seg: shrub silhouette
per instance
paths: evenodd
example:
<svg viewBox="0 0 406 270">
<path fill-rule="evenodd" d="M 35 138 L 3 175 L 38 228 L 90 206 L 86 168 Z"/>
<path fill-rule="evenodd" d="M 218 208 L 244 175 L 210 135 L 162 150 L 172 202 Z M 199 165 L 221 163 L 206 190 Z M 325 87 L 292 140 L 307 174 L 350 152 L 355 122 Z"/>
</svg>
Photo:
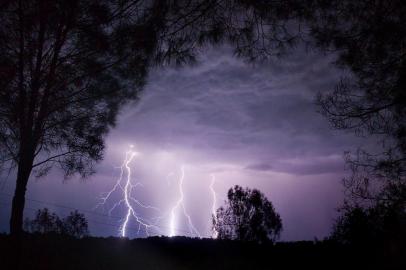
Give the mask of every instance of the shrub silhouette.
<svg viewBox="0 0 406 270">
<path fill-rule="evenodd" d="M 400 258 L 404 258 L 406 247 L 406 212 L 403 204 L 397 204 L 381 202 L 377 204 L 367 207 L 362 207 L 358 205 L 352 206 L 347 205 L 343 208 L 343 212 L 334 225 L 332 234 L 330 239 L 353 249 L 357 250 L 358 253 L 368 257 L 374 254 L 384 261 L 397 264 L 400 263 Z"/>
</svg>

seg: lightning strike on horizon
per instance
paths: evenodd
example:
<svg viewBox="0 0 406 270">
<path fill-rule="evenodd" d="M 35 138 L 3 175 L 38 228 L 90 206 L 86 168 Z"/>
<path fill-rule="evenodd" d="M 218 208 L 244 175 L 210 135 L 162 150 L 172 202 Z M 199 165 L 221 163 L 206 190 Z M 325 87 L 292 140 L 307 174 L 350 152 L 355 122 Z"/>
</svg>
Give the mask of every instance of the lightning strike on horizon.
<svg viewBox="0 0 406 270">
<path fill-rule="evenodd" d="M 120 174 L 118 179 L 113 187 L 110 191 L 106 192 L 104 196 L 102 195 L 100 199 L 101 201 L 95 208 L 105 205 L 113 193 L 118 190 L 121 190 L 123 198 L 114 204 L 108 211 L 109 215 L 120 205 L 124 204 L 127 210 L 126 214 L 120 227 L 119 232 L 122 237 L 125 237 L 127 234 L 127 229 L 131 216 L 134 218 L 138 225 L 138 229 L 137 233 L 139 233 L 142 227 L 144 228 L 145 232 L 149 237 L 149 229 L 153 228 L 159 231 L 158 227 L 147 220 L 141 217 L 135 210 L 132 204 L 133 203 L 142 208 L 148 209 L 152 209 L 158 211 L 160 210 L 155 207 L 141 203 L 141 202 L 132 196 L 132 191 L 137 187 L 142 185 L 140 182 L 132 183 L 131 174 L 131 169 L 129 165 L 131 163 L 135 156 L 139 155 L 139 153 L 131 149 L 135 146 L 131 145 L 129 150 L 125 153 L 125 159 L 120 167 Z M 127 177 L 123 177 L 125 172 Z"/>
<path fill-rule="evenodd" d="M 216 221 L 216 211 L 217 197 L 216 193 L 214 189 L 214 186 L 216 179 L 214 174 L 211 174 L 211 182 L 209 187 L 212 195 L 212 218 L 215 223 Z M 213 232 L 212 237 L 217 239 L 218 233 L 215 228 L 212 228 Z"/>
<path fill-rule="evenodd" d="M 184 200 L 183 183 L 185 175 L 184 167 L 182 164 L 181 169 L 181 174 L 178 185 L 179 189 L 179 198 L 174 207 L 172 208 L 171 213 L 170 223 L 169 228 L 170 226 L 170 231 L 169 236 L 171 237 L 175 236 L 175 216 L 176 210 L 180 207 L 182 207 L 183 213 L 187 220 L 190 233 L 196 235 L 200 238 L 202 237 L 201 236 L 197 229 L 195 228 L 193 224 L 190 216 L 187 212 L 184 204 Z"/>
</svg>

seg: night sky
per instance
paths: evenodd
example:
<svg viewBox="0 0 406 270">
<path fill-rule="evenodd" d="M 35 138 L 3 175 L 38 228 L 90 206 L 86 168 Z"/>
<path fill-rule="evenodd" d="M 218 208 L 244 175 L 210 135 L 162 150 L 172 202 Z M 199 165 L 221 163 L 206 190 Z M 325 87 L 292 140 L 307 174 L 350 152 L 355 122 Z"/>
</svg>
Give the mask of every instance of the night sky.
<svg viewBox="0 0 406 270">
<path fill-rule="evenodd" d="M 85 213 L 89 221 L 91 235 L 101 236 L 118 235 L 120 220 L 125 214 L 125 209 L 120 205 L 108 218 L 107 211 L 118 198 L 119 193 L 113 195 L 107 206 L 95 209 L 101 194 L 112 188 L 120 172 L 118 168 L 131 144 L 138 153 L 131 164 L 133 180 L 144 184 L 135 190 L 134 195 L 139 201 L 161 209 L 140 209 L 138 214 L 147 219 L 161 218 L 156 222 L 159 230 L 151 230 L 152 235 L 169 235 L 169 214 L 179 195 L 178 183 L 182 165 L 185 169 L 184 188 L 184 205 L 198 231 L 205 237 L 210 237 L 212 196 L 209 187 L 212 174 L 216 179 L 214 188 L 218 197 L 218 207 L 224 199 L 228 189 L 234 185 L 260 189 L 270 199 L 281 216 L 284 228 L 280 240 L 298 240 L 322 238 L 328 235 L 343 198 L 342 178 L 348 173 L 345 169 L 343 155 L 345 150 L 353 150 L 365 143 L 351 134 L 331 129 L 326 119 L 318 113 L 315 98 L 317 93 L 332 90 L 344 71 L 339 70 L 332 64 L 334 56 L 311 52 L 298 48 L 289 56 L 271 63 L 251 64 L 236 58 L 228 47 L 202 49 L 195 66 L 154 68 L 149 75 L 148 82 L 138 101 L 125 108 L 118 117 L 117 126 L 113 128 L 106 139 L 106 148 L 104 161 L 97 165 L 95 174 L 85 181 L 75 177 L 64 182 L 62 172 L 52 171 L 47 177 L 39 179 L 31 178 L 28 187 L 25 216 L 32 216 L 35 209 L 47 207 L 64 216 L 74 207 Z M 14 177 L 12 172 L 6 181 L 4 176 L 0 186 L 0 231 L 8 231 L 11 196 L 14 190 Z M 188 225 L 179 210 L 176 215 L 176 235 L 189 235 Z M 137 224 L 132 219 L 128 237 L 144 237 L 146 233 L 142 230 L 137 234 Z"/>
</svg>

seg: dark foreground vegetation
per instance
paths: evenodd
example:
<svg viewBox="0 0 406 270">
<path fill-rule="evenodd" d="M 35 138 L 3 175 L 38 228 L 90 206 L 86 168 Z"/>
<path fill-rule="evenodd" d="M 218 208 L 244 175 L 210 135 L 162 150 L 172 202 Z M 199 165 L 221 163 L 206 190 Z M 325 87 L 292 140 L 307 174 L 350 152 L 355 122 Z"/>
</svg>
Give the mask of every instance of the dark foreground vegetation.
<svg viewBox="0 0 406 270">
<path fill-rule="evenodd" d="M 13 239 L 8 235 L 0 235 L 0 253 L 1 269 L 16 269 L 15 263 L 19 261 L 21 269 L 180 269 L 356 269 L 406 269 L 404 252 L 398 250 L 397 253 L 389 249 L 375 249 L 371 246 L 354 248 L 331 241 L 307 241 L 270 244 L 258 244 L 234 241 L 205 239 L 194 239 L 183 237 L 155 237 L 131 240 L 118 238 L 105 238 L 87 237 L 79 239 L 53 234 L 28 234 L 23 237 L 21 257 L 15 258 L 11 248 Z"/>
</svg>

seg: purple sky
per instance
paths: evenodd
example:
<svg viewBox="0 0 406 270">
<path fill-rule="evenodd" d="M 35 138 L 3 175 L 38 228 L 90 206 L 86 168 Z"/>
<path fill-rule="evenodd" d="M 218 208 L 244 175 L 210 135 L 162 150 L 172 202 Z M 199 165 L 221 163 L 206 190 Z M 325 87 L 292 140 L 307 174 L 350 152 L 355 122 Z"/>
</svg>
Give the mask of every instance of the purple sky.
<svg viewBox="0 0 406 270">
<path fill-rule="evenodd" d="M 116 126 L 108 136 L 104 161 L 97 166 L 97 173 L 85 181 L 75 178 L 63 183 L 61 173 L 53 170 L 47 177 L 40 179 L 31 178 L 28 189 L 26 216 L 32 215 L 34 209 L 47 207 L 65 216 L 70 210 L 61 206 L 77 208 L 84 211 L 90 222 L 90 230 L 93 235 L 118 235 L 119 217 L 125 216 L 125 209 L 119 206 L 109 219 L 101 208 L 94 210 L 102 193 L 113 187 L 120 171 L 117 167 L 123 162 L 125 152 L 132 143 L 140 154 L 130 163 L 135 181 L 142 182 L 143 186 L 136 189 L 133 195 L 142 202 L 159 208 L 160 212 L 149 209 L 139 209 L 141 216 L 151 219 L 160 216 L 158 234 L 169 234 L 170 212 L 179 197 L 178 183 L 181 165 L 185 167 L 184 190 L 184 205 L 198 231 L 204 236 L 209 236 L 212 199 L 209 187 L 212 173 L 216 176 L 215 188 L 219 204 L 224 200 L 227 190 L 234 185 L 260 189 L 273 203 L 282 218 L 284 228 L 280 240 L 300 240 L 326 237 L 329 232 L 338 207 L 342 201 L 341 179 L 346 173 L 342 156 L 344 151 L 354 149 L 362 144 L 361 140 L 350 134 L 332 130 L 326 119 L 319 115 L 314 101 L 317 91 L 331 91 L 342 72 L 332 66 L 333 57 L 298 49 L 290 56 L 271 63 L 252 65 L 235 58 L 227 47 L 202 50 L 197 66 L 178 68 L 161 68 L 152 71 L 140 101 L 127 107 L 120 115 Z M 12 194 L 14 185 L 11 175 L 7 181 L 0 182 L 0 231 L 7 231 L 11 198 L 4 194 Z M 182 217 L 182 210 L 177 210 L 176 215 L 176 234 L 187 234 L 188 230 L 186 219 Z M 135 230 L 130 230 L 129 237 L 145 236 L 142 230 L 138 236 Z M 136 228 L 136 222 L 130 221 L 129 228 Z M 112 199 L 119 199 L 118 194 L 113 194 Z"/>
</svg>

